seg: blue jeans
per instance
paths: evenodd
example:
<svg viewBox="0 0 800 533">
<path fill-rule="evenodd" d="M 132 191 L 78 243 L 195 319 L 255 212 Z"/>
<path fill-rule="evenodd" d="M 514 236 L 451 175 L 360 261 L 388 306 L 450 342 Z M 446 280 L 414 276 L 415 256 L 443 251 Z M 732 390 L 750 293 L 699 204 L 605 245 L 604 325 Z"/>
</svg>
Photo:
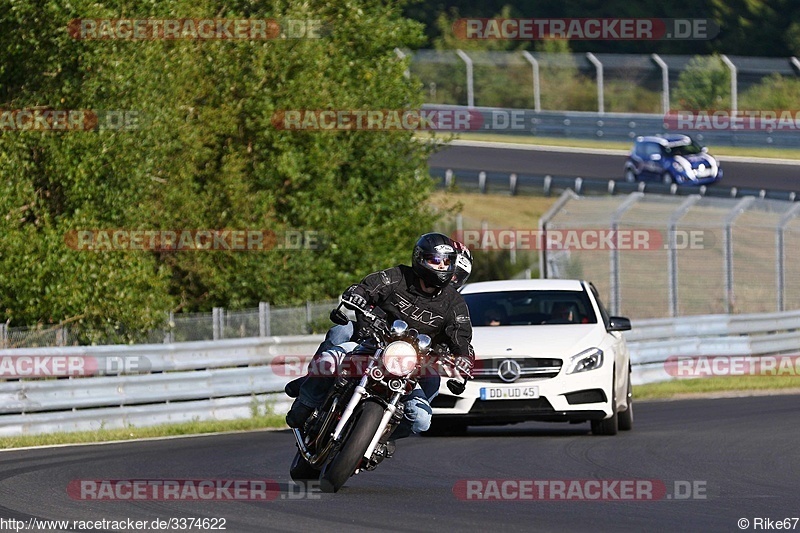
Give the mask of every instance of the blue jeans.
<svg viewBox="0 0 800 533">
<path fill-rule="evenodd" d="M 307 406 L 315 408 L 319 407 L 325 399 L 335 380 L 334 371 L 329 375 L 320 375 L 319 371 L 311 372 L 313 368 L 318 370 L 321 365 L 320 360 L 326 356 L 322 354 L 328 353 L 341 358 L 343 349 L 342 345 L 348 344 L 354 332 L 354 325 L 351 321 L 344 325 L 336 325 L 329 329 L 324 340 L 318 348 L 312 360 L 309 364 L 309 375 L 302 384 L 299 392 L 298 401 Z"/>
<path fill-rule="evenodd" d="M 432 408 L 422 389 L 416 388 L 409 394 L 401 398 L 403 409 L 403 418 L 389 438 L 392 439 L 398 439 L 407 437 L 412 434 L 418 434 L 429 429 L 431 424 L 432 416 Z"/>
</svg>

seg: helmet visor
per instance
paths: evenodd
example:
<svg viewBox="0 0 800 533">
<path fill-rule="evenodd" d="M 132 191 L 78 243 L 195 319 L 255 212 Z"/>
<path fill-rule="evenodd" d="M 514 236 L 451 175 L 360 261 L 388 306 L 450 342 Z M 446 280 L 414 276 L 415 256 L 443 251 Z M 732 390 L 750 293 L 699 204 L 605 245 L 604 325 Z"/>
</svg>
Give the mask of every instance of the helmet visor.
<svg viewBox="0 0 800 533">
<path fill-rule="evenodd" d="M 429 269 L 444 272 L 453 272 L 455 269 L 456 254 L 440 253 L 422 253 L 422 258 Z"/>
</svg>

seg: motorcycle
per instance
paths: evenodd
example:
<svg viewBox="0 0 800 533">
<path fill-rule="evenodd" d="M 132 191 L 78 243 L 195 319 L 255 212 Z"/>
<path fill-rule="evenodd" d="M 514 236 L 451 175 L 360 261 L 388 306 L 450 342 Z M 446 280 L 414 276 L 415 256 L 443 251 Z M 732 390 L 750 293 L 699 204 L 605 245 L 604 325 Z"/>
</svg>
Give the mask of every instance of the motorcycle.
<svg viewBox="0 0 800 533">
<path fill-rule="evenodd" d="M 331 321 L 345 325 L 348 320 L 341 307 L 347 307 L 363 318 L 366 325 L 362 330 L 364 340 L 339 365 L 333 385 L 324 403 L 312 413 L 302 428 L 292 430 L 296 440 L 297 452 L 290 468 L 290 475 L 294 481 L 301 482 L 319 479 L 322 492 L 337 492 L 352 475 L 375 469 L 379 463 L 394 454 L 388 439 L 403 419 L 402 397 L 413 391 L 419 379 L 430 372 L 441 372 L 444 368 L 455 369 L 463 376 L 469 374 L 450 353 L 445 345 L 433 347 L 430 336 L 419 333 L 402 320 L 395 320 L 391 326 L 370 310 L 343 301 L 331 314 Z M 463 381 L 448 379 L 447 386 L 456 396 L 464 392 L 466 381 L 463 377 Z"/>
</svg>

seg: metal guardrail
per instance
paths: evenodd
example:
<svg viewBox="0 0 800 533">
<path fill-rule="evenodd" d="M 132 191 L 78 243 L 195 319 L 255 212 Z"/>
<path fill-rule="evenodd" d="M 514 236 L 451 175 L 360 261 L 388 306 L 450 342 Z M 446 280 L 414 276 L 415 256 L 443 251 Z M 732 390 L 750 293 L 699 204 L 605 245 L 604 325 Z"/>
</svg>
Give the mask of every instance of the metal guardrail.
<svg viewBox="0 0 800 533">
<path fill-rule="evenodd" d="M 671 128 L 664 115 L 633 113 L 608 113 L 569 111 L 539 111 L 524 109 L 461 106 L 438 104 L 425 104 L 422 109 L 461 111 L 470 115 L 469 125 L 463 125 L 460 132 L 487 133 L 516 136 L 520 135 L 576 139 L 586 139 L 631 142 L 638 136 L 672 133 L 688 134 L 703 144 L 713 145 L 759 147 L 794 148 L 800 144 L 800 130 L 784 129 L 769 131 L 764 130 L 708 129 L 699 130 Z"/>
<path fill-rule="evenodd" d="M 289 400 L 282 391 L 286 383 L 305 369 L 304 363 L 314 352 L 323 336 L 295 336 L 238 339 L 167 344 L 15 349 L 0 350 L 0 360 L 22 357 L 40 361 L 54 357 L 92 363 L 81 366 L 95 370 L 106 360 L 121 371 L 116 375 L 11 380 L 0 383 L 0 436 L 132 427 L 198 420 L 245 418 L 256 412 L 286 412 Z M 148 373 L 135 373 L 136 369 L 146 369 Z"/>
<path fill-rule="evenodd" d="M 761 356 L 772 354 L 800 352 L 800 310 L 778 313 L 735 315 L 713 315 L 634 321 L 634 330 L 624 333 L 631 355 L 634 384 L 651 383 L 676 379 L 668 370 L 666 364 L 669 358 L 708 356 L 739 357 L 756 359 Z"/>
<path fill-rule="evenodd" d="M 290 404 L 282 387 L 300 371 L 323 337 L 319 336 L 254 338 L 155 345 L 98 346 L 94 347 L 17 349 L 0 350 L 0 359 L 12 357 L 76 357 L 100 359 L 110 357 L 139 361 L 145 357 L 149 363 L 149 374 L 125 373 L 109 376 L 9 380 L 0 384 L 0 436 L 133 427 L 198 420 L 246 418 L 256 412 L 285 412 Z M 781 313 L 742 315 L 715 315 L 634 321 L 634 329 L 625 334 L 632 358 L 634 385 L 674 379 L 664 365 L 670 357 L 703 355 L 757 357 L 762 355 L 800 351 L 800 310 Z"/>
<path fill-rule="evenodd" d="M 630 182 L 619 180 L 569 176 L 490 172 L 467 169 L 455 169 L 440 167 L 431 167 L 429 171 L 432 177 L 437 178 L 439 187 L 446 188 L 456 186 L 463 190 L 476 191 L 486 194 L 505 194 L 516 195 L 535 194 L 554 195 L 570 189 L 579 194 L 600 194 L 607 195 L 628 194 L 635 192 L 681 196 L 697 195 L 718 198 L 740 198 L 748 196 L 786 201 L 798 201 L 798 194 L 793 191 L 774 190 L 750 188 L 727 187 L 716 184 L 712 187 L 680 187 L 675 184 L 668 185 L 658 182 Z"/>
</svg>

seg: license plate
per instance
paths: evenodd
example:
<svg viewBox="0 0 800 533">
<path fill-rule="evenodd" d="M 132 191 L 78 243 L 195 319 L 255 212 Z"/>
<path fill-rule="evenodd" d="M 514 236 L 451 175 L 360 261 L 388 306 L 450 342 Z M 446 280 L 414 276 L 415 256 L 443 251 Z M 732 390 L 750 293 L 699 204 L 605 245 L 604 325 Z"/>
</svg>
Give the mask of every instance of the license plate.
<svg viewBox="0 0 800 533">
<path fill-rule="evenodd" d="M 495 400 L 518 399 L 532 399 L 539 398 L 538 386 L 518 386 L 516 387 L 484 387 L 480 389 L 480 400 Z"/>
</svg>

